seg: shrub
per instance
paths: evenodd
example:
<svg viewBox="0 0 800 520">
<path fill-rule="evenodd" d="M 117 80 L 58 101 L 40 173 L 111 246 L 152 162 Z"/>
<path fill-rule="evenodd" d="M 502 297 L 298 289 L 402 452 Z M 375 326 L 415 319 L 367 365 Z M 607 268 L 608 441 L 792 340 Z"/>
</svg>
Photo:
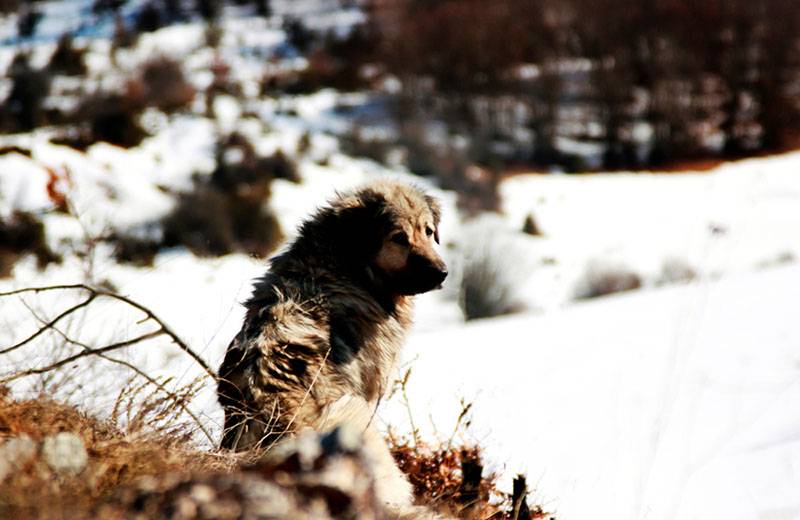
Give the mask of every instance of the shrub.
<svg viewBox="0 0 800 520">
<path fill-rule="evenodd" d="M 19 16 L 17 22 L 17 27 L 18 35 L 22 38 L 28 38 L 32 36 L 43 16 L 42 12 L 26 3 L 26 4 Z"/>
<path fill-rule="evenodd" d="M 43 102 L 49 93 L 51 80 L 50 75 L 44 71 L 33 69 L 30 65 L 28 55 L 19 52 L 15 57 L 6 73 L 12 84 L 10 93 L 0 106 L 0 128 L 8 132 L 20 132 L 29 131 L 45 123 L 46 117 Z"/>
<path fill-rule="evenodd" d="M 533 236 L 542 236 L 542 233 L 533 214 L 534 213 L 529 213 L 526 217 L 523 224 L 522 231 L 524 233 Z"/>
<path fill-rule="evenodd" d="M 211 180 L 212 184 L 224 191 L 244 193 L 249 192 L 250 196 L 265 199 L 269 197 L 269 187 L 272 180 L 278 178 L 296 182 L 300 180 L 295 163 L 291 160 L 280 150 L 276 151 L 273 155 L 264 157 L 258 156 L 252 144 L 242 135 L 234 132 L 218 143 L 216 157 L 217 166 L 212 173 Z"/>
<path fill-rule="evenodd" d="M 111 53 L 113 58 L 117 50 L 134 47 L 138 40 L 138 32 L 129 29 L 122 17 L 117 14 L 114 20 L 114 31 L 112 37 Z"/>
<path fill-rule="evenodd" d="M 401 125 L 400 145 L 406 150 L 406 165 L 408 169 L 417 174 L 436 178 L 441 188 L 455 191 L 458 195 L 458 204 L 460 209 L 469 216 L 475 216 L 481 212 L 498 210 L 500 201 L 498 193 L 498 173 L 493 169 L 479 164 L 472 160 L 469 148 L 462 139 L 443 132 L 441 127 L 425 121 L 415 121 Z M 397 117 L 404 117 L 400 112 Z"/>
<path fill-rule="evenodd" d="M 16 12 L 19 8 L 20 4 L 20 0 L 0 0 L 0 14 L 12 14 Z"/>
<path fill-rule="evenodd" d="M 385 164 L 389 153 L 392 148 L 392 144 L 384 140 L 369 139 L 365 138 L 359 126 L 355 125 L 351 131 L 340 138 L 340 146 L 344 154 L 356 157 L 364 157 L 381 164 Z"/>
<path fill-rule="evenodd" d="M 576 293 L 576 299 L 588 299 L 631 290 L 637 289 L 641 287 L 643 283 L 642 279 L 639 275 L 623 265 L 608 265 L 596 262 L 593 262 L 588 265 L 583 277 L 578 283 Z"/>
<path fill-rule="evenodd" d="M 235 237 L 227 199 L 222 191 L 204 186 L 198 186 L 194 191 L 186 193 L 180 195 L 175 210 L 164 219 L 164 245 L 168 247 L 183 245 L 199 256 L 219 256 L 231 253 L 235 250 Z"/>
<path fill-rule="evenodd" d="M 95 142 L 103 141 L 127 148 L 136 146 L 148 135 L 139 123 L 139 117 L 143 108 L 135 98 L 112 93 L 102 93 L 88 95 L 67 119 L 74 127 L 65 133 L 52 139 L 53 143 L 69 145 L 82 151 Z"/>
<path fill-rule="evenodd" d="M 137 32 L 153 32 L 165 26 L 165 21 L 161 11 L 158 7 L 155 1 L 152 0 L 147 2 L 136 15 L 134 21 L 134 30 Z"/>
<path fill-rule="evenodd" d="M 92 7 L 92 13 L 96 15 L 101 15 L 111 13 L 116 13 L 124 4 L 126 0 L 94 0 Z"/>
<path fill-rule="evenodd" d="M 43 223 L 32 213 L 17 211 L 8 218 L 0 221 L 0 278 L 10 276 L 13 266 L 20 257 L 30 253 L 34 254 L 37 260 L 37 266 L 41 269 L 52 263 L 57 263 L 61 261 L 61 257 L 51 250 L 46 241 L 45 229 Z"/>
<path fill-rule="evenodd" d="M 195 94 L 195 89 L 186 79 L 180 64 L 175 60 L 165 57 L 158 57 L 145 62 L 140 69 L 137 80 L 140 84 L 129 85 L 129 91 L 133 91 L 134 95 L 141 96 L 141 103 L 155 107 L 166 112 L 178 110 L 190 104 Z"/>
<path fill-rule="evenodd" d="M 283 22 L 283 29 L 290 44 L 298 50 L 301 54 L 305 54 L 313 43 L 315 38 L 313 33 L 309 30 L 306 27 L 300 19 L 291 17 L 286 17 Z"/>
<path fill-rule="evenodd" d="M 272 156 L 263 157 L 258 159 L 257 166 L 259 170 L 269 173 L 273 179 L 282 179 L 297 183 L 301 181 L 295 162 L 285 155 L 282 150 L 278 150 Z"/>
<path fill-rule="evenodd" d="M 65 34 L 59 39 L 58 44 L 46 68 L 49 72 L 72 76 L 82 76 L 86 74 L 87 70 L 84 60 L 85 49 L 79 49 L 74 46 L 74 42 L 72 38 L 69 34 Z"/>
<path fill-rule="evenodd" d="M 119 233 L 115 233 L 110 238 L 114 245 L 114 256 L 117 262 L 133 264 L 140 267 L 148 267 L 153 265 L 156 255 L 161 247 L 159 241 L 149 237 L 144 237 L 133 234 Z"/>
<path fill-rule="evenodd" d="M 164 246 L 169 247 L 183 245 L 199 256 L 219 256 L 239 251 L 260 257 L 265 257 L 281 243 L 283 236 L 277 220 L 273 214 L 264 208 L 264 199 L 226 192 L 212 185 L 198 183 L 194 190 L 180 195 L 175 210 L 164 219 Z"/>
<path fill-rule="evenodd" d="M 219 0 L 196 0 L 195 7 L 198 13 L 208 22 L 213 22 L 218 18 L 221 10 L 221 6 Z"/>
<path fill-rule="evenodd" d="M 482 450 L 476 446 L 446 444 L 434 447 L 417 440 L 413 442 L 406 438 L 399 439 L 389 435 L 389 443 L 392 454 L 399 467 L 407 476 L 413 487 L 416 502 L 434 508 L 443 513 L 465 518 L 504 520 L 527 520 L 551 518 L 539 505 L 529 509 L 523 477 L 519 476 L 515 483 L 522 481 L 522 487 L 515 494 L 501 493 L 496 486 L 496 475 L 492 473 L 485 475 L 482 460 Z"/>
<path fill-rule="evenodd" d="M 685 261 L 677 258 L 669 258 L 663 263 L 660 275 L 657 281 L 657 285 L 663 285 L 679 283 L 686 283 L 694 280 L 697 276 L 696 270 L 689 264 Z"/>
<path fill-rule="evenodd" d="M 470 246 L 464 254 L 460 284 L 460 294 L 459 303 L 467 320 L 499 316 L 524 311 L 525 306 L 519 297 L 519 276 L 526 271 L 521 265 L 524 261 L 524 257 L 514 241 L 513 236 L 508 235 L 495 223 L 485 218 L 473 222 L 465 226 L 464 235 Z"/>
</svg>

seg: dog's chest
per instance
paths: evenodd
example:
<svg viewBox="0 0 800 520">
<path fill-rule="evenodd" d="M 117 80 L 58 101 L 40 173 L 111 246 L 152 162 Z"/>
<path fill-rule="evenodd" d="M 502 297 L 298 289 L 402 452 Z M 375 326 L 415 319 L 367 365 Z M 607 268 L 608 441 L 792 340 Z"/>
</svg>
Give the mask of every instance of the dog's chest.
<svg viewBox="0 0 800 520">
<path fill-rule="evenodd" d="M 390 377 L 404 341 L 406 328 L 405 324 L 395 316 L 389 316 L 379 320 L 368 320 L 356 314 L 344 314 L 330 316 L 330 335 L 331 351 L 330 362 L 334 370 L 350 388 L 349 390 L 362 396 L 369 402 L 375 401 L 387 391 Z"/>
</svg>

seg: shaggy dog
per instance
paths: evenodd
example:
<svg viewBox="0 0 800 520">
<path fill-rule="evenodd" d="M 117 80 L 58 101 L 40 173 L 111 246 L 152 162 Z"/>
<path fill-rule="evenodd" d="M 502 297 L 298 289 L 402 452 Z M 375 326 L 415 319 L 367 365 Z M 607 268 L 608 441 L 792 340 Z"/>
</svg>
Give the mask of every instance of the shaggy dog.
<svg viewBox="0 0 800 520">
<path fill-rule="evenodd" d="M 347 421 L 363 430 L 365 447 L 375 462 L 378 497 L 398 511 L 407 511 L 411 503 L 411 487 L 395 464 L 381 435 L 371 424 L 376 405 L 386 391 L 392 369 L 412 320 L 412 296 L 440 287 L 447 274 L 446 265 L 434 249 L 441 210 L 437 201 L 416 187 L 396 181 L 380 181 L 338 197 L 303 224 L 294 242 L 281 254 L 271 259 L 269 271 L 255 283 L 242 329 L 229 346 L 219 372 L 218 397 L 226 413 L 221 447 L 234 450 L 268 448 L 284 435 L 306 427 L 324 431 Z"/>
</svg>

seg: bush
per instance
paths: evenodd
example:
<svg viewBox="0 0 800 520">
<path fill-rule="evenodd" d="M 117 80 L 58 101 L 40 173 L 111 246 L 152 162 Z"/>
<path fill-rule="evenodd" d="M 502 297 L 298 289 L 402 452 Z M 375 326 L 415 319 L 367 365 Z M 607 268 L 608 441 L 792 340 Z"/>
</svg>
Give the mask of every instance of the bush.
<svg viewBox="0 0 800 520">
<path fill-rule="evenodd" d="M 140 267 L 148 267 L 153 265 L 156 255 L 162 246 L 159 241 L 152 238 L 139 236 L 134 234 L 116 233 L 109 238 L 114 245 L 114 256 L 117 262 L 133 264 Z"/>
<path fill-rule="evenodd" d="M 551 518 L 539 505 L 529 509 L 523 477 L 519 477 L 515 483 L 522 481 L 522 488 L 514 494 L 502 493 L 496 488 L 496 474 L 483 475 L 482 450 L 476 446 L 454 445 L 450 444 L 433 447 L 417 440 L 413 442 L 406 438 L 399 439 L 389 436 L 389 443 L 392 454 L 399 467 L 407 476 L 413 487 L 416 502 L 427 505 L 447 514 L 465 518 L 503 520 L 527 520 Z"/>
<path fill-rule="evenodd" d="M 663 285 L 679 283 L 688 283 L 697 278 L 697 271 L 687 262 L 677 258 L 669 258 L 664 261 L 659 278 L 656 283 L 659 285 Z"/>
<path fill-rule="evenodd" d="M 158 57 L 145 62 L 141 67 L 137 79 L 129 88 L 133 95 L 140 96 L 142 104 L 155 107 L 166 112 L 171 112 L 185 107 L 191 103 L 195 94 L 195 89 L 186 79 L 180 64 L 175 60 L 165 57 Z"/>
<path fill-rule="evenodd" d="M 36 8 L 31 6 L 26 1 L 26 4 L 19 16 L 17 22 L 17 29 L 19 37 L 24 38 L 28 38 L 32 36 L 43 16 L 42 12 Z"/>
<path fill-rule="evenodd" d="M 213 22 L 219 17 L 221 10 L 220 0 L 196 0 L 195 5 L 196 11 L 208 22 Z"/>
<path fill-rule="evenodd" d="M 169 247 L 183 245 L 199 256 L 220 256 L 239 251 L 260 257 L 265 257 L 281 243 L 283 236 L 276 218 L 272 213 L 263 209 L 261 200 L 231 195 L 211 186 L 198 185 L 194 191 L 180 195 L 176 209 L 164 219 L 164 246 Z"/>
<path fill-rule="evenodd" d="M 480 165 L 470 157 L 470 147 L 461 139 L 451 135 L 430 121 L 419 120 L 402 124 L 400 144 L 406 151 L 406 167 L 416 174 L 436 178 L 441 188 L 455 191 L 458 195 L 458 207 L 469 216 L 475 216 L 482 212 L 499 210 L 500 200 L 498 193 L 498 173 L 492 168 Z M 401 110 L 397 117 L 404 117 Z"/>
<path fill-rule="evenodd" d="M 31 253 L 35 255 L 37 260 L 37 266 L 41 269 L 52 263 L 57 263 L 61 261 L 61 257 L 51 250 L 46 241 L 45 229 L 43 224 L 34 214 L 19 211 L 12 214 L 9 218 L 0 220 L 0 278 L 10 276 L 14 265 L 21 256 Z"/>
<path fill-rule="evenodd" d="M 262 258 L 273 252 L 284 239 L 277 217 L 266 207 L 271 193 L 271 181 L 276 178 L 298 179 L 294 164 L 280 151 L 269 157 L 258 157 L 252 144 L 241 134 L 233 133 L 217 144 L 217 166 L 209 177 L 196 179 L 192 190 L 178 194 L 175 208 L 158 223 L 152 223 L 163 229 L 162 239 L 149 238 L 130 232 L 114 233 L 108 240 L 115 245 L 115 256 L 118 261 L 144 266 L 152 265 L 155 256 L 161 248 L 184 246 L 198 256 L 220 256 L 237 252 L 241 252 Z"/>
<path fill-rule="evenodd" d="M 153 32 L 165 26 L 165 21 L 161 11 L 154 0 L 147 2 L 135 16 L 134 25 L 134 29 L 137 33 L 142 32 Z"/>
<path fill-rule="evenodd" d="M 500 225 L 484 218 L 467 225 L 464 230 L 465 240 L 471 245 L 464 254 L 460 284 L 460 294 L 459 303 L 467 320 L 492 317 L 524 311 L 526 307 L 519 297 L 519 273 L 526 272 L 522 265 L 524 257 L 514 242 L 513 237 L 506 234 Z"/>
<path fill-rule="evenodd" d="M 298 50 L 301 54 L 305 54 L 314 42 L 315 38 L 313 33 L 309 30 L 306 27 L 300 19 L 290 17 L 286 17 L 283 22 L 283 29 L 290 44 Z"/>
<path fill-rule="evenodd" d="M 368 139 L 364 138 L 363 133 L 360 128 L 356 125 L 350 132 L 340 138 L 340 145 L 342 152 L 348 155 L 356 157 L 364 157 L 374 161 L 380 164 L 385 164 L 390 150 L 393 148 L 392 143 L 382 140 Z"/>
<path fill-rule="evenodd" d="M 229 192 L 250 193 L 250 196 L 267 199 L 270 193 L 269 188 L 272 180 L 278 178 L 296 182 L 300 180 L 295 163 L 291 160 L 280 150 L 276 151 L 272 156 L 259 157 L 252 144 L 242 135 L 234 132 L 218 143 L 216 157 L 217 166 L 212 173 L 211 180 L 212 184 L 223 191 Z"/>
<path fill-rule="evenodd" d="M 92 13 L 96 15 L 100 15 L 112 13 L 116 13 L 124 4 L 126 0 L 94 0 L 92 7 Z"/>
<path fill-rule="evenodd" d="M 6 74 L 12 84 L 10 93 L 0 106 L 0 129 L 10 133 L 30 131 L 46 122 L 46 115 L 42 104 L 49 93 L 51 80 L 50 75 L 44 71 L 33 69 L 26 54 L 20 53 L 15 56 Z"/>
<path fill-rule="evenodd" d="M 19 8 L 20 4 L 20 0 L 0 0 L 0 14 L 6 15 L 7 14 L 12 14 L 16 12 Z"/>
<path fill-rule="evenodd" d="M 137 146 L 148 135 L 139 123 L 139 117 L 143 108 L 135 98 L 113 93 L 102 93 L 88 95 L 67 119 L 74 126 L 52 139 L 53 143 L 68 145 L 80 150 L 84 150 L 96 142 L 103 141 L 127 148 Z"/>
<path fill-rule="evenodd" d="M 86 74 L 87 68 L 84 62 L 85 49 L 79 49 L 74 46 L 74 42 L 72 38 L 69 34 L 65 34 L 59 39 L 58 44 L 46 68 L 49 72 L 72 76 L 82 76 Z"/>
<path fill-rule="evenodd" d="M 576 294 L 576 299 L 588 299 L 636 289 L 642 287 L 643 281 L 639 275 L 623 265 L 606 265 L 601 263 L 593 262 L 588 265 L 583 277 L 578 283 Z"/>
<path fill-rule="evenodd" d="M 526 217 L 523 224 L 522 231 L 524 233 L 533 236 L 542 236 L 542 233 L 533 214 L 534 213 L 529 213 Z"/>
</svg>

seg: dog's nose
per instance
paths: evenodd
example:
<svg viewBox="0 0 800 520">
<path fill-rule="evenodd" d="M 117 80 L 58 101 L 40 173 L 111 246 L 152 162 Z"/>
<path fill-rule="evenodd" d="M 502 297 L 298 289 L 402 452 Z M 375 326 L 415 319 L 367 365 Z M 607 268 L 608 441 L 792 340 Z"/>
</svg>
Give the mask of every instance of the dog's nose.
<svg viewBox="0 0 800 520">
<path fill-rule="evenodd" d="M 436 286 L 441 286 L 448 274 L 448 272 L 446 269 L 434 268 L 433 270 L 432 277 L 434 278 Z"/>
</svg>

